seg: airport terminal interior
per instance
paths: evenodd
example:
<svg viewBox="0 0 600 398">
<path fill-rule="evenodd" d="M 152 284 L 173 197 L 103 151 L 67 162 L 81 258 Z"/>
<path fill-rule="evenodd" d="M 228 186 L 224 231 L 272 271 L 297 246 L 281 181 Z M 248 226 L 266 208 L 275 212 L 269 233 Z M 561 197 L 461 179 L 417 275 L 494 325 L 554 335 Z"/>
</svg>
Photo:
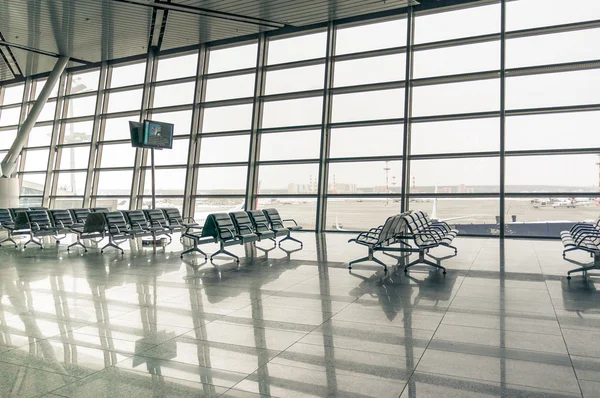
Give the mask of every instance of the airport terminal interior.
<svg viewBox="0 0 600 398">
<path fill-rule="evenodd" d="M 349 397 L 599 397 L 600 385 L 600 245 L 600 0 L 0 0 L 0 397 Z"/>
</svg>

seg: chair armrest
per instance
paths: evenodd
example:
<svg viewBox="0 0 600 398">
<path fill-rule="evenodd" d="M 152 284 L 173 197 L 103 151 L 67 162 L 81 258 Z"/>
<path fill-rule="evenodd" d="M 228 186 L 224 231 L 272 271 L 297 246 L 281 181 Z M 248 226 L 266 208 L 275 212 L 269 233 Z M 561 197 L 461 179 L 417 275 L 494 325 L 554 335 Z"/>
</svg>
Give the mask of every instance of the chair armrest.
<svg viewBox="0 0 600 398">
<path fill-rule="evenodd" d="M 229 228 L 223 227 L 218 227 L 218 229 L 220 234 L 224 231 L 229 233 L 231 236 L 231 238 L 235 238 L 236 236 Z"/>
<path fill-rule="evenodd" d="M 254 231 L 249 226 L 245 225 L 240 225 L 239 228 L 240 230 L 244 228 L 248 230 L 252 233 L 254 233 Z"/>
<path fill-rule="evenodd" d="M 184 235 L 187 234 L 191 233 L 194 230 L 200 230 L 197 232 L 201 232 L 203 229 L 203 227 L 201 226 L 188 226 L 184 232 Z"/>
<path fill-rule="evenodd" d="M 429 233 L 423 232 L 418 232 L 413 234 L 415 237 L 418 236 L 424 236 L 429 237 L 432 239 L 433 239 L 436 244 L 439 244 L 439 241 L 436 237 Z"/>
<path fill-rule="evenodd" d="M 283 219 L 282 222 L 292 222 L 296 225 L 294 226 L 299 226 L 297 222 L 293 219 Z"/>
<path fill-rule="evenodd" d="M 109 233 L 111 228 L 112 228 L 116 229 L 118 234 L 121 234 L 121 231 L 119 227 L 115 224 L 107 224 L 107 226 L 109 230 Z"/>
</svg>

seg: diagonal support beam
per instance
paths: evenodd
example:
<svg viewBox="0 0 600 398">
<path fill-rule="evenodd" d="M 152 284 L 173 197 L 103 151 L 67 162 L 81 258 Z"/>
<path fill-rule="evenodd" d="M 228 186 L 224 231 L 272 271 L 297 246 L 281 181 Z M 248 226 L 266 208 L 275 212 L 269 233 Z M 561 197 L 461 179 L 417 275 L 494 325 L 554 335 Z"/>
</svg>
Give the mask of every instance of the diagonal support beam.
<svg viewBox="0 0 600 398">
<path fill-rule="evenodd" d="M 20 127 L 16 138 L 1 164 L 0 165 L 0 177 L 10 177 L 14 172 L 19 154 L 26 143 L 30 132 L 37 120 L 43 108 L 47 102 L 52 90 L 59 80 L 69 61 L 69 57 L 61 57 L 57 62 L 40 93 L 38 98 L 33 105 L 22 125 Z"/>
</svg>

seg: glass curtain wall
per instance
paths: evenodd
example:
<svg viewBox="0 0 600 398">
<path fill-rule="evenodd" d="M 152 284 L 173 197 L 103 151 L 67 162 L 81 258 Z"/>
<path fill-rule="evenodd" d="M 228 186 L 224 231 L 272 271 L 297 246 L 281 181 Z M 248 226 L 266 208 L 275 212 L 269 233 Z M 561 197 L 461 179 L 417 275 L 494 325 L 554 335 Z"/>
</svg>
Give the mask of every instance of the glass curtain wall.
<svg viewBox="0 0 600 398">
<path fill-rule="evenodd" d="M 466 6 L 406 13 L 375 20 L 338 23 L 288 35 L 266 33 L 256 39 L 228 45 L 204 45 L 191 52 L 163 54 L 145 59 L 66 73 L 46 105 L 21 156 L 17 175 L 23 180 L 22 204 L 61 207 L 95 206 L 119 209 L 151 207 L 151 153 L 130 147 L 128 122 L 148 118 L 175 124 L 174 149 L 155 152 L 156 207 L 176 207 L 201 222 L 211 212 L 248 208 L 277 207 L 286 218 L 295 218 L 308 229 L 361 230 L 382 224 L 389 215 L 408 209 L 423 210 L 436 218 L 452 220 L 464 235 L 500 235 L 502 219 L 507 235 L 550 236 L 570 222 L 598 218 L 600 141 L 595 131 L 600 119 L 600 12 L 595 0 L 579 0 L 577 6 L 565 10 L 560 0 L 476 1 Z M 29 79 L 23 83 L 0 86 L 0 157 L 5 154 L 45 80 Z"/>
</svg>

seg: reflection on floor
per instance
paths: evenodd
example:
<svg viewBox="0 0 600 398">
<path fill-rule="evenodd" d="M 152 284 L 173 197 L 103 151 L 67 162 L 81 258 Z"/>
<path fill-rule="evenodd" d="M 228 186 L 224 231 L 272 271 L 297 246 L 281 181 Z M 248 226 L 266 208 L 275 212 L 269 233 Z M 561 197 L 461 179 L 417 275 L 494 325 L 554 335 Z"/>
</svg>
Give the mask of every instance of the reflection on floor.
<svg viewBox="0 0 600 398">
<path fill-rule="evenodd" d="M 303 233 L 304 250 L 288 254 L 278 249 L 266 253 L 241 246 L 234 252 L 243 258 L 240 267 L 225 258 L 204 265 L 202 258 L 181 262 L 177 244 L 162 251 L 128 249 L 123 257 L 115 252 L 101 255 L 94 248 L 87 254 L 66 252 L 65 247 L 19 251 L 12 248 L 0 248 L 0 396 L 133 397 L 270 397 L 337 396 L 344 397 L 459 397 L 484 396 L 529 397 L 600 396 L 600 295 L 596 290 L 597 277 L 565 279 L 566 271 L 574 267 L 561 258 L 561 242 L 520 240 L 456 239 L 459 255 L 445 260 L 447 275 L 418 266 L 408 274 L 392 272 L 383 280 L 381 267 L 367 261 L 349 273 L 344 262 L 363 255 L 361 248 L 347 243 L 348 235 Z M 391 266 L 397 261 L 389 257 L 380 257 Z M 431 253 L 444 257 L 446 248 Z M 589 260 L 583 255 L 573 255 L 581 261 Z"/>
</svg>

